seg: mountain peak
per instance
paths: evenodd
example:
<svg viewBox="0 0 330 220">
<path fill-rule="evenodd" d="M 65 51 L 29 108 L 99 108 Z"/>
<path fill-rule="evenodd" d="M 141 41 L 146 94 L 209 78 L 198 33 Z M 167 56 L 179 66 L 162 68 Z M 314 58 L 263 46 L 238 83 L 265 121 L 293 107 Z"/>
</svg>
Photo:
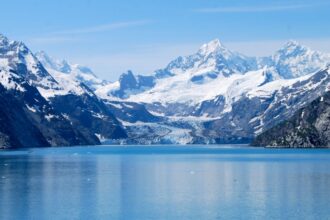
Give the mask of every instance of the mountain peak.
<svg viewBox="0 0 330 220">
<path fill-rule="evenodd" d="M 221 43 L 219 39 L 215 39 L 205 44 L 203 44 L 199 50 L 199 53 L 207 55 L 208 54 L 215 52 L 219 50 L 227 51 L 227 47 L 226 49 L 222 43 Z"/>
<path fill-rule="evenodd" d="M 42 50 L 40 51 L 38 51 L 34 54 L 36 55 L 45 57 L 49 58 L 48 54 L 44 51 Z"/>
<path fill-rule="evenodd" d="M 297 41 L 291 40 L 286 43 L 276 52 L 275 57 L 281 57 L 281 59 L 287 59 L 290 57 L 295 57 L 304 56 L 308 53 L 312 53 L 315 51 L 310 50 L 310 49 L 303 45 L 298 43 Z"/>
<path fill-rule="evenodd" d="M 212 40 L 205 45 L 209 46 L 213 47 L 211 46 L 216 47 L 222 47 L 223 46 L 219 39 L 217 38 L 213 40 Z"/>
<path fill-rule="evenodd" d="M 131 78 L 135 78 L 135 77 L 132 71 L 130 70 L 127 71 L 121 74 L 120 79 L 120 80 L 128 77 Z"/>
<path fill-rule="evenodd" d="M 70 73 L 71 71 L 71 67 L 69 63 L 65 60 L 59 60 L 54 58 L 50 56 L 44 51 L 40 51 L 36 53 L 35 54 L 35 55 L 41 62 L 45 67 L 49 68 L 65 73 Z"/>
<path fill-rule="evenodd" d="M 288 46 L 300 46 L 299 42 L 295 40 L 291 40 L 293 39 L 289 40 L 286 44 Z"/>
<path fill-rule="evenodd" d="M 289 53 L 296 51 L 303 51 L 307 50 L 307 47 L 306 47 L 294 40 L 290 40 L 279 50 L 281 51 L 285 51 Z"/>
<path fill-rule="evenodd" d="M 7 45 L 9 44 L 9 39 L 7 37 L 0 33 L 0 46 Z"/>
<path fill-rule="evenodd" d="M 310 48 L 298 43 L 297 41 L 290 40 L 279 50 L 274 54 L 272 58 L 275 66 L 280 75 L 286 79 L 294 78 L 309 74 L 317 71 L 323 68 L 325 63 L 330 62 L 330 57 L 326 54 L 310 49 Z"/>
<path fill-rule="evenodd" d="M 29 51 L 28 47 L 22 42 L 20 41 L 13 41 L 9 39 L 4 35 L 0 33 L 0 46 L 4 48 L 6 49 L 4 50 L 16 50 L 17 53 L 21 52 L 25 52 L 25 53 Z"/>
<path fill-rule="evenodd" d="M 47 62 L 51 62 L 53 59 L 44 51 L 39 51 L 34 54 L 40 61 L 42 61 L 46 60 Z"/>
<path fill-rule="evenodd" d="M 8 38 L 4 35 L 1 33 L 0 34 L 0 40 L 4 40 L 2 39 L 8 40 Z"/>
</svg>

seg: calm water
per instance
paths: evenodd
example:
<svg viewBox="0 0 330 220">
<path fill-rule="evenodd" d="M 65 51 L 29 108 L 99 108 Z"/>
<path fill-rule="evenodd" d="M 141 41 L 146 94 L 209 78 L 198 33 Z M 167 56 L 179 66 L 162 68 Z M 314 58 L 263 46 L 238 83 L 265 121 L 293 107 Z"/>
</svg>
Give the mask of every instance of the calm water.
<svg viewBox="0 0 330 220">
<path fill-rule="evenodd" d="M 108 147 L 87 147 L 32 149 L 21 151 L 0 151 L 0 219 L 129 219 L 302 219 L 330 219 L 330 151 L 326 150 L 261 149 L 238 146 L 150 147 Z"/>
</svg>

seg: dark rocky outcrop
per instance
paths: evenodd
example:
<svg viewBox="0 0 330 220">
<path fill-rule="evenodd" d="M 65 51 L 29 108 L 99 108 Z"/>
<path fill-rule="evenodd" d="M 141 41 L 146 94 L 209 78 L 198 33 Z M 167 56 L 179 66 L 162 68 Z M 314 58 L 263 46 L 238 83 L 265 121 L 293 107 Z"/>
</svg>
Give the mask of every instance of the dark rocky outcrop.
<svg viewBox="0 0 330 220">
<path fill-rule="evenodd" d="M 315 100 L 307 106 L 297 111 L 295 115 L 291 118 L 279 124 L 268 130 L 256 137 L 252 144 L 254 146 L 283 147 L 330 147 L 330 92 L 328 92 Z"/>
<path fill-rule="evenodd" d="M 155 77 L 151 76 L 145 76 L 139 75 L 135 76 L 131 71 L 126 72 L 128 73 L 124 73 L 120 76 L 119 81 L 120 88 L 119 89 L 112 92 L 112 95 L 123 99 L 127 98 L 132 94 L 139 93 L 149 89 L 154 86 L 155 82 Z"/>
<path fill-rule="evenodd" d="M 110 111 L 106 105 L 97 97 L 95 95 L 83 94 L 79 96 L 70 94 L 63 96 L 56 96 L 51 99 L 51 103 L 54 108 L 65 116 L 69 119 L 74 127 L 78 129 L 87 136 L 91 142 L 98 142 L 96 135 L 103 138 L 107 139 L 111 139 L 126 138 L 127 136 L 125 131 L 118 120 L 116 118 Z"/>
<path fill-rule="evenodd" d="M 84 134 L 78 129 L 72 126 L 71 123 L 52 107 L 40 94 L 37 89 L 25 83 L 21 84 L 24 88 L 26 92 L 22 92 L 15 90 L 7 90 L 2 86 L 0 84 L 0 148 L 40 147 L 55 146 L 81 145 L 92 144 L 100 144 L 99 140 L 89 140 L 88 135 Z"/>
</svg>

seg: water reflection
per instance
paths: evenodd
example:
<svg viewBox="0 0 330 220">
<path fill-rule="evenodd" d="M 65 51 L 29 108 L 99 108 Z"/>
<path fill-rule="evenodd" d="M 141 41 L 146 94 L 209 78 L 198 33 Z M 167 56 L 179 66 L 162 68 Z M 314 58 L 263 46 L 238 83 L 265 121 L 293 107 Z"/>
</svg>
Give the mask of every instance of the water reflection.
<svg viewBox="0 0 330 220">
<path fill-rule="evenodd" d="M 303 154 L 277 155 L 286 158 L 285 162 L 273 158 L 274 155 L 253 155 L 191 154 L 96 154 L 80 155 L 70 153 L 61 155 L 0 155 L 0 219 L 160 219 L 213 219 L 242 217 L 246 219 L 297 218 L 302 216 L 306 218 L 324 218 L 330 215 L 330 192 L 328 188 L 330 181 L 330 154 Z"/>
</svg>

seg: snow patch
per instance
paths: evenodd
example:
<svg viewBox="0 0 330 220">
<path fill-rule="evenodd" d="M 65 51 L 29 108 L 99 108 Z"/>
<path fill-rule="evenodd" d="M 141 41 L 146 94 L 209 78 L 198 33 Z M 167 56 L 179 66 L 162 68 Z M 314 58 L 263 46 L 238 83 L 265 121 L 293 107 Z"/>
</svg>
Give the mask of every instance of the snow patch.
<svg viewBox="0 0 330 220">
<path fill-rule="evenodd" d="M 30 107 L 30 106 L 26 104 L 26 108 L 27 107 L 29 111 L 34 112 L 34 113 L 38 111 L 33 107 Z"/>
</svg>

